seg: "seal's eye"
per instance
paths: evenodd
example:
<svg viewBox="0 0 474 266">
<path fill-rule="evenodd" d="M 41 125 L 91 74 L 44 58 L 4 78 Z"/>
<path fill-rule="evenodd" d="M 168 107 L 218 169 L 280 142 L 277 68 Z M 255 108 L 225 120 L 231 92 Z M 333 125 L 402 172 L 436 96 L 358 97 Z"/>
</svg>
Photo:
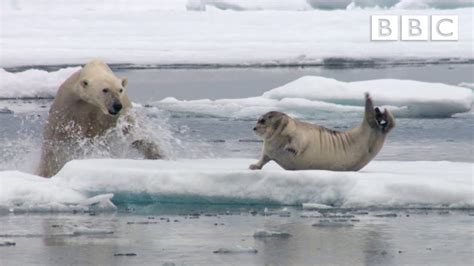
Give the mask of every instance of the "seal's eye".
<svg viewBox="0 0 474 266">
<path fill-rule="evenodd" d="M 109 89 L 108 88 L 104 88 L 102 91 L 104 92 L 102 93 L 108 93 L 109 91 Z"/>
<path fill-rule="evenodd" d="M 265 122 L 265 119 L 259 119 L 257 123 L 262 124 L 266 123 Z"/>
<path fill-rule="evenodd" d="M 123 93 L 123 89 L 120 89 L 119 92 L 122 93 Z"/>
<path fill-rule="evenodd" d="M 271 114 L 268 118 L 268 119 L 272 119 L 273 117 Z"/>
</svg>

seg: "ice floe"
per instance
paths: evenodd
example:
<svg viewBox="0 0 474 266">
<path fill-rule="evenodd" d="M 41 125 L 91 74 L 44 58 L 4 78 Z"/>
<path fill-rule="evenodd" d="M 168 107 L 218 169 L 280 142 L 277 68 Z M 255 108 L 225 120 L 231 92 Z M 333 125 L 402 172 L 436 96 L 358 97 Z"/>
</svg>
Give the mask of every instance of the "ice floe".
<svg viewBox="0 0 474 266">
<path fill-rule="evenodd" d="M 268 91 L 260 96 L 245 98 L 212 100 L 208 99 L 193 100 L 187 101 L 169 97 L 154 103 L 158 107 L 172 111 L 187 112 L 217 116 L 227 116 L 235 118 L 256 118 L 267 111 L 274 110 L 283 111 L 300 118 L 316 118 L 318 112 L 362 112 L 364 103 L 364 93 L 369 92 L 373 97 L 376 105 L 386 107 L 398 117 L 449 117 L 454 114 L 467 112 L 471 111 L 474 92 L 469 87 L 471 83 L 462 83 L 458 86 L 409 80 L 385 79 L 350 82 L 345 82 L 318 76 L 305 76 Z M 66 68 L 53 72 L 49 72 L 41 70 L 28 70 L 23 72 L 13 73 L 0 69 L 0 77 L 2 81 L 0 88 L 0 98 L 35 98 L 42 97 L 50 98 L 54 97 L 58 88 L 69 76 L 81 68 Z M 0 106 L 0 112 L 9 113 L 35 108 L 39 109 L 46 103 L 37 103 L 10 104 L 5 102 L 1 105 L 11 105 L 15 110 Z"/>
<path fill-rule="evenodd" d="M 13 171 L 0 171 L 0 206 L 19 211 L 69 211 L 79 208 L 94 211 L 93 206 L 104 205 L 107 209 L 114 208 L 109 204 L 123 204 L 134 203 L 141 204 L 161 202 L 213 204 L 266 204 L 299 205 L 306 203 L 321 204 L 341 208 L 474 208 L 473 163 L 449 162 L 444 161 L 432 162 L 373 161 L 360 172 L 304 171 L 285 171 L 272 162 L 259 172 L 246 169 L 254 160 L 248 159 L 207 159 L 163 161 L 103 159 L 70 161 L 57 175 L 50 179 Z M 101 196 L 87 200 L 90 195 L 101 195 Z M 278 214 L 288 211 L 282 210 Z"/>
<path fill-rule="evenodd" d="M 116 209 L 114 204 L 109 200 L 113 197 L 113 194 L 98 195 L 89 199 L 85 194 L 70 188 L 63 186 L 55 181 L 37 176 L 16 171 L 0 171 L 0 214 L 34 212 L 75 212 L 106 211 L 112 211 Z"/>
<path fill-rule="evenodd" d="M 0 68 L 0 98 L 54 98 L 59 87 L 67 78 L 80 69 L 80 67 L 69 67 L 67 68 L 63 68 L 59 70 L 50 72 L 44 70 L 30 69 L 25 71 L 13 73 Z"/>
<path fill-rule="evenodd" d="M 363 94 L 368 91 L 372 96 L 376 105 L 388 108 L 398 117 L 449 117 L 457 113 L 469 112 L 472 106 L 473 93 L 471 89 L 439 83 L 432 83 L 409 80 L 386 79 L 349 82 L 345 82 L 318 76 L 305 76 L 282 86 L 266 92 L 261 96 L 248 98 L 211 100 L 207 99 L 186 101 L 181 101 L 174 98 L 167 98 L 155 103 L 160 107 L 168 110 L 200 113 L 218 116 L 227 116 L 239 118 L 253 117 L 255 119 L 265 112 L 273 110 L 285 111 L 295 116 L 303 118 L 314 117 L 318 111 L 331 112 L 363 112 L 364 99 Z"/>
</svg>

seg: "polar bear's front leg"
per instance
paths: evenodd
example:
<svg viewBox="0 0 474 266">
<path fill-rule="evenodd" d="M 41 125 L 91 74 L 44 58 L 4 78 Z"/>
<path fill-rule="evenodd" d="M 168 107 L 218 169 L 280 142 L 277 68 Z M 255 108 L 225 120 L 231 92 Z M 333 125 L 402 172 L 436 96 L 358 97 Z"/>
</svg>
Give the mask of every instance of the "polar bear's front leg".
<svg viewBox="0 0 474 266">
<path fill-rule="evenodd" d="M 136 148 L 139 151 L 144 155 L 145 159 L 165 159 L 165 157 L 161 152 L 158 146 L 155 142 L 147 140 L 137 140 L 132 143 L 132 147 Z"/>
</svg>

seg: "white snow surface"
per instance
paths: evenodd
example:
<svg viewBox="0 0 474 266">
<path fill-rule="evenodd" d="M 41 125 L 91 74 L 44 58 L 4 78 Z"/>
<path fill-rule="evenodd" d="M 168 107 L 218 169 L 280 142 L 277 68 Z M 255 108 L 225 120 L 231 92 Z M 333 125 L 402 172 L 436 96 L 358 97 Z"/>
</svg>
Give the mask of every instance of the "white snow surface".
<svg viewBox="0 0 474 266">
<path fill-rule="evenodd" d="M 331 10 L 336 9 L 372 8 L 378 7 L 381 8 L 406 9 L 444 8 L 456 8 L 473 6 L 472 0 L 387 0 L 301 0 L 188 0 L 186 7 L 188 10 L 205 11 L 207 7 L 211 7 L 226 10 L 235 10 L 239 11 L 254 10 L 300 10 L 321 9 Z"/>
<path fill-rule="evenodd" d="M 348 9 L 330 11 L 314 9 L 300 12 L 309 6 L 301 0 L 295 1 L 208 1 L 214 3 L 204 12 L 187 11 L 203 1 L 134 1 L 130 0 L 100 1 L 23 1 L 12 1 L 1 1 L 1 48 L 0 67 L 83 64 L 94 58 L 99 58 L 111 64 L 129 63 L 134 64 L 208 64 L 231 65 L 264 64 L 274 65 L 319 63 L 326 58 L 344 58 L 357 59 L 380 58 L 409 60 L 413 59 L 434 60 L 438 58 L 463 59 L 472 59 L 473 26 L 472 19 L 473 8 L 441 9 L 419 9 L 415 11 L 402 8 L 381 9 L 377 8 L 364 9 L 355 4 Z M 405 42 L 401 41 L 385 42 L 370 42 L 370 16 L 383 14 L 398 15 L 457 15 L 459 19 L 459 42 Z M 214 8 L 218 2 L 228 6 L 242 5 L 241 10 L 258 9 L 244 12 Z M 460 1 L 456 1 L 452 7 L 466 6 Z M 410 9 L 410 1 L 402 1 L 406 6 Z M 316 0 L 307 2 L 313 4 L 319 5 Z M 429 5 L 417 5 L 422 8 Z"/>
<path fill-rule="evenodd" d="M 258 97 L 235 99 L 221 99 L 215 100 L 205 99 L 199 100 L 181 101 L 174 98 L 165 98 L 155 104 L 160 107 L 168 110 L 192 112 L 218 116 L 228 116 L 240 118 L 257 117 L 268 111 L 275 110 L 287 112 L 294 116 L 302 118 L 314 116 L 316 111 L 341 112 L 364 111 L 364 93 L 369 92 L 374 100 L 375 105 L 390 109 L 398 117 L 449 117 L 456 113 L 470 112 L 474 95 L 471 89 L 438 83 L 432 83 L 409 80 L 386 79 L 351 82 L 344 82 L 328 78 L 316 76 L 305 76 L 282 86 L 271 90 Z"/>
<path fill-rule="evenodd" d="M 11 208 L 18 206 L 30 206 L 29 210 L 34 210 L 33 206 L 39 206 L 38 210 L 53 211 L 54 208 L 44 208 L 48 205 L 91 203 L 85 200 L 88 196 L 113 192 L 115 203 L 124 194 L 127 202 L 139 202 L 145 198 L 160 202 L 216 203 L 235 203 L 239 204 L 260 203 L 273 203 L 287 205 L 299 205 L 307 202 L 342 207 L 360 208 L 369 207 L 393 207 L 400 208 L 413 207 L 474 208 L 473 164 L 457 162 L 428 162 L 374 161 L 358 172 L 306 171 L 285 171 L 272 162 L 259 171 L 247 170 L 248 165 L 256 161 L 251 159 L 205 159 L 169 161 L 96 159 L 71 161 L 55 176 L 50 179 L 13 171 L 0 171 L 0 206 Z M 112 196 L 106 195 L 97 197 L 91 202 L 97 202 Z"/>
</svg>

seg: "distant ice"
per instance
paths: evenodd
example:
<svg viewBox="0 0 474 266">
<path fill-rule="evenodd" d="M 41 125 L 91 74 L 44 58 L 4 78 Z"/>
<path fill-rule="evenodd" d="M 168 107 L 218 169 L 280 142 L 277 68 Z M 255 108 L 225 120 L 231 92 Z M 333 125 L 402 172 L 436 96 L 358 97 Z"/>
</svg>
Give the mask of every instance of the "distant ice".
<svg viewBox="0 0 474 266">
<path fill-rule="evenodd" d="M 362 112 L 364 103 L 364 92 L 370 92 L 377 106 L 387 107 L 398 117 L 449 117 L 454 114 L 467 112 L 471 109 L 474 96 L 471 83 L 461 83 L 457 86 L 438 83 L 432 83 L 409 80 L 385 79 L 350 82 L 345 82 L 318 76 L 305 76 L 266 92 L 262 96 L 236 99 L 223 99 L 213 100 L 207 99 L 184 101 L 169 97 L 155 103 L 155 105 L 166 110 L 191 112 L 216 116 L 227 116 L 237 118 L 255 118 L 268 111 L 275 110 L 284 111 L 301 118 L 312 117 L 317 111 L 338 112 Z M 40 70 L 28 70 L 23 72 L 13 73 L 0 69 L 0 98 L 53 98 L 61 84 L 72 74 L 81 68 L 66 68 L 51 72 Z M 0 111 L 6 113 L 14 111 L 28 110 L 40 107 L 19 106 L 15 103 L 14 110 L 3 107 Z"/>
<path fill-rule="evenodd" d="M 223 10 L 245 11 L 252 10 L 289 10 L 298 11 L 309 10 L 313 8 L 309 3 L 311 1 L 301 0 L 236 0 L 188 0 L 186 6 L 187 10 L 200 11 L 205 11 L 209 8 L 206 7 L 211 7 Z"/>
<path fill-rule="evenodd" d="M 42 70 L 32 69 L 16 73 L 8 72 L 0 67 L 0 98 L 53 98 L 55 95 L 60 85 L 75 72 L 82 68 L 76 67 L 70 67 L 68 68 L 64 68 L 57 71 L 49 72 Z"/>
<path fill-rule="evenodd" d="M 248 98 L 211 100 L 207 99 L 186 101 L 181 101 L 174 98 L 166 98 L 156 103 L 156 105 L 167 110 L 192 112 L 218 116 L 227 116 L 241 118 L 256 118 L 266 112 L 273 110 L 283 111 L 302 118 L 314 116 L 315 112 L 321 111 L 334 112 L 363 112 L 364 100 L 364 93 L 369 92 L 373 98 L 375 105 L 385 107 L 392 111 L 396 117 L 449 117 L 457 113 L 468 112 L 472 108 L 473 94 L 472 90 L 460 87 L 438 83 L 432 83 L 409 80 L 386 79 L 351 82 L 344 82 L 328 78 L 316 76 L 305 76 L 282 86 L 266 92 L 261 96 Z"/>
<path fill-rule="evenodd" d="M 93 58 L 99 58 L 111 64 L 160 65 L 266 65 L 274 66 L 322 64 L 326 59 L 377 60 L 384 59 L 408 62 L 419 59 L 423 62 L 432 62 L 442 58 L 450 60 L 472 60 L 473 25 L 472 20 L 472 2 L 424 0 L 422 5 L 413 1 L 400 1 L 399 6 L 424 8 L 416 10 L 416 15 L 457 15 L 459 19 L 459 42 L 370 42 L 370 14 L 413 15 L 414 11 L 401 8 L 387 9 L 373 9 L 375 1 L 360 0 L 347 9 L 345 0 L 338 10 L 329 11 L 313 9 L 303 12 L 295 10 L 307 10 L 309 5 L 313 8 L 330 9 L 321 5 L 339 5 L 341 1 L 329 1 L 309 0 L 306 4 L 303 0 L 285 1 L 261 0 L 255 1 L 245 0 L 199 1 L 167 0 L 158 4 L 154 1 L 135 1 L 127 0 L 105 1 L 26 1 L 1 1 L 2 19 L 2 57 L 0 67 L 36 66 L 43 65 L 70 65 L 83 64 Z M 438 5 L 455 7 L 471 6 L 471 8 L 437 9 Z M 207 10 L 204 12 L 186 11 L 188 9 Z M 239 12 L 233 10 L 262 10 Z M 367 6 L 371 9 L 358 8 Z"/>
<path fill-rule="evenodd" d="M 313 203 L 303 203 L 302 206 L 303 209 L 306 210 L 315 210 L 326 209 L 330 209 L 334 207 L 326 205 L 325 204 Z"/>
</svg>

